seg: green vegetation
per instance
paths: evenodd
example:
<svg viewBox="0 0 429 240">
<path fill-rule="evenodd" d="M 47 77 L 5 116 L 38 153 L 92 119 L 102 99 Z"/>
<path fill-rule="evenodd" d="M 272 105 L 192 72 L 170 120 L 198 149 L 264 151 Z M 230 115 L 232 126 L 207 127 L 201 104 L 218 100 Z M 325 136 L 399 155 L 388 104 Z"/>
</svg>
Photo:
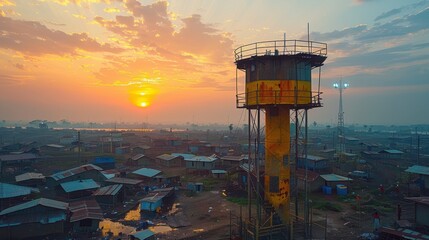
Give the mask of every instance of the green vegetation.
<svg viewBox="0 0 429 240">
<path fill-rule="evenodd" d="M 248 204 L 248 200 L 247 198 L 237 197 L 227 197 L 226 199 L 229 201 L 239 205 L 242 205 L 243 206 Z"/>
<path fill-rule="evenodd" d="M 328 210 L 336 212 L 340 212 L 342 211 L 342 207 L 338 204 L 327 201 L 317 201 L 313 203 L 313 208 L 321 210 Z"/>
</svg>

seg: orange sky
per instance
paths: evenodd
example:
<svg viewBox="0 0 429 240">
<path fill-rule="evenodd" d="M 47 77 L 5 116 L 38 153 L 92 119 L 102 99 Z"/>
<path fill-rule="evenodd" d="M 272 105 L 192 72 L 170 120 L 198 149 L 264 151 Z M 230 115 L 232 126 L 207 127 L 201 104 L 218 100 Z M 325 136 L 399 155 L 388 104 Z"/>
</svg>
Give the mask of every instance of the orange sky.
<svg viewBox="0 0 429 240">
<path fill-rule="evenodd" d="M 281 39 L 286 31 L 288 39 L 305 38 L 307 22 L 311 22 L 315 40 L 328 42 L 328 56 L 327 67 L 324 71 L 322 89 L 325 93 L 325 108 L 317 111 L 318 122 L 335 122 L 338 94 L 330 86 L 341 76 L 346 79 L 374 79 L 396 71 L 403 71 L 406 66 L 402 62 L 384 66 L 352 58 L 356 54 L 395 49 L 408 42 L 406 31 L 394 37 L 369 42 L 365 39 L 380 31 L 379 26 L 393 27 L 393 20 L 387 22 L 391 9 L 404 13 L 402 17 L 409 22 L 414 15 L 416 24 L 420 13 L 412 9 L 423 9 L 418 3 L 407 5 L 400 1 L 388 1 L 392 6 L 360 0 L 340 1 L 330 0 L 332 7 L 328 8 L 320 3 L 300 3 L 296 1 L 231 1 L 221 0 L 157 1 L 143 0 L 0 0 L 0 118 L 8 120 L 31 120 L 35 119 L 110 122 L 114 121 L 135 122 L 185 123 L 228 123 L 241 124 L 242 111 L 235 108 L 235 70 L 233 50 L 240 45 L 258 41 Z M 378 89 L 384 84 L 369 85 L 362 80 L 362 84 L 355 82 L 350 84 L 356 88 L 348 91 L 355 104 L 359 103 L 358 95 L 367 92 L 373 97 L 380 92 L 364 91 L 370 89 Z M 419 29 L 414 29 L 415 43 L 424 44 L 427 34 L 421 24 Z M 380 118 L 358 119 L 360 112 L 346 111 L 358 121 L 378 122 Z M 420 59 L 422 65 L 415 65 L 412 60 L 408 66 L 422 66 L 427 63 Z M 419 92 L 423 88 L 415 87 L 413 91 Z M 424 57 L 428 52 L 426 47 L 422 53 Z M 341 64 L 345 59 L 350 64 Z"/>
</svg>

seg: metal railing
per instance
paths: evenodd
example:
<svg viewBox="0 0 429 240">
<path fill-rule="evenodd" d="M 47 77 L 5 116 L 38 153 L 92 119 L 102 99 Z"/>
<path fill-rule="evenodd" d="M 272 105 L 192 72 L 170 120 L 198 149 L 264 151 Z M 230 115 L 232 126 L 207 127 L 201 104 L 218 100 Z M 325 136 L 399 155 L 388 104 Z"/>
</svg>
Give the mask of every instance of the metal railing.
<svg viewBox="0 0 429 240">
<path fill-rule="evenodd" d="M 234 50 L 235 57 L 235 61 L 237 61 L 255 56 L 274 55 L 285 55 L 308 54 L 326 56 L 327 54 L 327 44 L 319 42 L 302 40 L 274 40 L 272 41 L 265 41 L 253 43 L 241 46 Z"/>
<path fill-rule="evenodd" d="M 236 94 L 236 107 L 241 108 L 245 107 L 248 105 L 279 105 L 283 104 L 288 105 L 292 105 L 296 104 L 299 105 L 308 104 L 316 106 L 321 106 L 321 98 L 320 96 L 323 92 L 311 91 L 281 90 L 267 90 L 263 91 L 259 90 Z"/>
</svg>

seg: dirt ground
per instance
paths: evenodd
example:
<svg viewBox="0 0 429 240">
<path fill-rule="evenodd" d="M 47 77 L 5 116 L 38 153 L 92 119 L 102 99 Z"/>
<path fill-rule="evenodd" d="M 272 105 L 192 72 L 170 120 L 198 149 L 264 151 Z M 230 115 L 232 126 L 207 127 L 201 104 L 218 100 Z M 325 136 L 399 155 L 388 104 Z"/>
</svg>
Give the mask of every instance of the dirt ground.
<svg viewBox="0 0 429 240">
<path fill-rule="evenodd" d="M 160 239 L 229 239 L 230 217 L 230 210 L 234 214 L 239 214 L 240 209 L 239 205 L 228 201 L 223 197 L 219 191 L 210 191 L 198 193 L 192 196 L 187 196 L 183 191 L 178 194 L 175 202 L 179 202 L 180 206 L 175 214 L 177 216 L 189 224 L 189 226 L 175 228 L 175 229 L 160 236 Z"/>
</svg>

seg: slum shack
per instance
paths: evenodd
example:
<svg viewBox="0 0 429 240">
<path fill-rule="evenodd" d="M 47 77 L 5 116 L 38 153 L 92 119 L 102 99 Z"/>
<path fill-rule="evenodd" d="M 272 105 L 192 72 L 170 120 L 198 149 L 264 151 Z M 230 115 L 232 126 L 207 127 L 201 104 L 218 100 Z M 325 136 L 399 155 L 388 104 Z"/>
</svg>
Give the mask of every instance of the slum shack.
<svg viewBox="0 0 429 240">
<path fill-rule="evenodd" d="M 34 197 L 34 194 L 40 193 L 40 192 L 38 188 L 33 188 L 16 185 L 12 184 L 4 183 L 0 183 L 0 210 L 4 209 L 11 206 L 27 201 L 33 197 Z"/>
<path fill-rule="evenodd" d="M 40 198 L 35 200 L 21 204 L 5 209 L 0 212 L 0 239 L 12 239 L 35 238 L 40 238 L 40 237 L 52 234 L 62 234 L 65 229 L 65 225 L 67 218 L 68 203 L 44 198 Z"/>
<path fill-rule="evenodd" d="M 99 188 L 100 187 L 94 180 L 90 179 L 84 179 L 80 180 L 62 183 L 60 185 L 63 190 L 62 195 L 65 195 L 67 198 L 72 199 L 89 196 L 92 195 L 92 194 L 94 190 Z"/>
<path fill-rule="evenodd" d="M 99 222 L 103 219 L 103 214 L 101 208 L 95 200 L 91 199 L 92 200 L 88 200 L 73 202 L 69 204 L 69 209 L 71 213 L 70 221 L 72 230 L 75 233 L 95 233 L 99 226 Z"/>
<path fill-rule="evenodd" d="M 105 205 L 111 207 L 123 202 L 124 200 L 124 194 L 125 194 L 123 185 L 121 184 L 115 184 L 113 185 L 106 186 L 98 189 L 93 193 L 93 195 L 98 203 L 101 205 Z"/>
<path fill-rule="evenodd" d="M 140 206 L 141 211 L 149 211 L 151 212 L 156 211 L 162 207 L 164 201 L 168 198 L 173 196 L 174 194 L 174 188 L 173 187 L 169 188 L 157 189 L 151 192 L 144 198 L 140 201 Z"/>
</svg>

